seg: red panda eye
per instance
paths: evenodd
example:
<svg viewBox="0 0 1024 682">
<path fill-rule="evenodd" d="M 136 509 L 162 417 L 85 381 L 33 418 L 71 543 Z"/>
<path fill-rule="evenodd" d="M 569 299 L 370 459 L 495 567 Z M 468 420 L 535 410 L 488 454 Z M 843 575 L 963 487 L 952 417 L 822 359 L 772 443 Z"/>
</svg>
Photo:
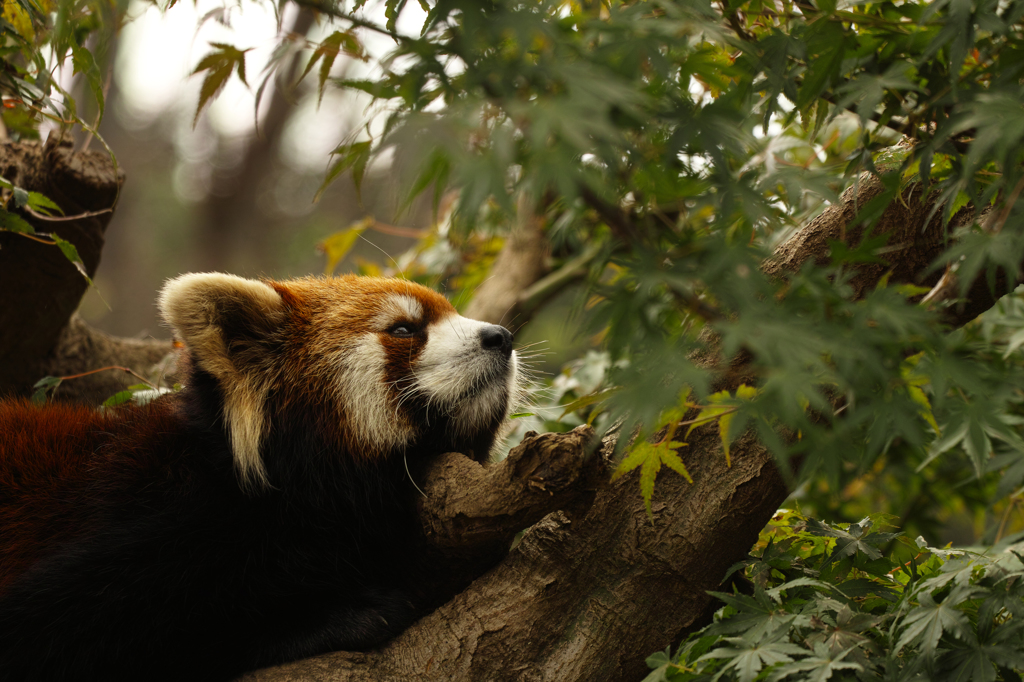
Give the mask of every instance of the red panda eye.
<svg viewBox="0 0 1024 682">
<path fill-rule="evenodd" d="M 414 325 L 407 323 L 400 323 L 393 326 L 387 330 L 387 333 L 394 337 L 403 338 L 413 337 L 416 331 Z"/>
</svg>

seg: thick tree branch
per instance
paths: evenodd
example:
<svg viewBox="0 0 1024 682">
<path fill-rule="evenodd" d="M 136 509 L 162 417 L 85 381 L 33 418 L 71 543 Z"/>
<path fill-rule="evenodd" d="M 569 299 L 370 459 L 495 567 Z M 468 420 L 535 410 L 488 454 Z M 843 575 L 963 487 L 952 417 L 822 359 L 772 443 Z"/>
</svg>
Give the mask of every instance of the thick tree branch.
<svg viewBox="0 0 1024 682">
<path fill-rule="evenodd" d="M 587 446 L 595 435 L 590 427 L 582 426 L 567 434 L 544 434 L 528 433 L 521 444 L 512 449 L 507 458 L 493 465 L 483 466 L 455 452 L 443 456 L 432 467 L 424 489 L 425 497 L 420 501 L 419 514 L 426 539 L 432 546 L 459 556 L 469 553 L 491 553 L 495 547 L 506 548 L 517 533 L 539 521 L 544 515 L 564 507 L 582 494 L 580 484 L 588 480 L 594 483 L 594 474 L 604 472 L 603 459 L 597 455 L 587 458 Z"/>
<path fill-rule="evenodd" d="M 692 433 L 690 448 L 681 453 L 695 481 L 694 486 L 669 473 L 659 478 L 654 507 L 655 523 L 648 521 L 633 477 L 598 488 L 589 507 L 555 513 L 531 528 L 505 560 L 443 606 L 429 614 L 381 650 L 364 653 L 337 653 L 247 675 L 243 680 L 603 680 L 640 679 L 647 654 L 679 639 L 688 628 L 700 624 L 708 598 L 704 591 L 716 588 L 727 567 L 750 548 L 761 526 L 750 522 L 751 514 L 772 513 L 787 491 L 767 452 L 748 436 L 737 443 L 745 457 L 726 468 L 715 432 Z M 531 439 L 521 456 L 533 457 L 542 440 Z M 446 464 L 438 464 L 428 474 L 432 480 Z M 549 437 L 577 439 L 572 433 Z"/>
<path fill-rule="evenodd" d="M 419 501 L 419 515 L 423 533 L 423 546 L 416 553 L 423 585 L 417 597 L 425 615 L 450 600 L 506 555 L 516 536 L 552 512 L 565 509 L 583 511 L 593 502 L 594 492 L 606 482 L 609 474 L 606 458 L 594 451 L 598 444 L 590 427 L 581 426 L 569 433 L 528 434 L 504 461 L 485 467 L 457 453 L 446 454 L 431 466 L 424 484 L 425 497 Z"/>
<path fill-rule="evenodd" d="M 858 264 L 851 284 L 858 296 L 874 286 L 888 272 L 891 283 L 912 283 L 932 288 L 944 274 L 942 269 L 931 270 L 931 266 L 949 245 L 951 235 L 957 228 L 969 225 L 974 218 L 974 209 L 970 204 L 956 213 L 945 228 L 942 223 L 942 211 L 935 208 L 936 196 L 925 197 L 919 185 L 913 185 L 889 205 L 871 233 L 888 235 L 886 250 L 881 256 L 885 262 Z M 809 260 L 824 264 L 830 261 L 830 241 L 841 241 L 852 245 L 858 243 L 864 235 L 865 225 L 852 223 L 859 210 L 885 190 L 881 180 L 868 173 L 862 173 L 856 184 L 843 193 L 839 202 L 829 207 L 791 238 L 779 246 L 762 268 L 768 274 L 779 275 L 796 270 Z M 953 326 L 963 325 L 991 307 L 1000 296 L 1008 291 L 1007 283 L 1001 275 L 994 292 L 983 275 L 972 283 L 964 300 L 944 312 L 945 319 Z"/>
</svg>

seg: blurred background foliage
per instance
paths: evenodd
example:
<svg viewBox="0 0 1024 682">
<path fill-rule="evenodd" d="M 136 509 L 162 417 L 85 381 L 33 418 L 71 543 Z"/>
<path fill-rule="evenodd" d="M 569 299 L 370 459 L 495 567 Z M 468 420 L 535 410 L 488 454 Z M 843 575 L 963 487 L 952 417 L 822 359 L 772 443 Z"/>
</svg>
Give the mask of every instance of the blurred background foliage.
<svg viewBox="0 0 1024 682">
<path fill-rule="evenodd" d="M 188 270 L 228 270 L 242 275 L 284 277 L 320 271 L 402 275 L 436 286 L 463 308 L 486 279 L 511 227 L 524 211 L 540 222 L 550 246 L 546 270 L 578 269 L 539 312 L 508 321 L 539 375 L 530 414 L 517 420 L 518 431 L 629 421 L 667 446 L 630 454 L 649 497 L 662 464 L 675 468 L 667 443 L 681 440 L 698 415 L 728 443 L 749 427 L 783 460 L 801 464 L 792 502 L 808 515 L 851 523 L 871 513 L 890 512 L 909 537 L 923 533 L 931 544 L 993 542 L 1024 531 L 1023 302 L 1012 289 L 1024 260 L 1024 211 L 1016 201 L 1024 185 L 1023 1 L 980 0 L 869 2 L 790 0 L 509 1 L 501 0 L 182 2 L 156 5 L 140 0 L 3 0 L 0 82 L 4 135 L 15 141 L 69 133 L 79 148 L 104 146 L 129 176 L 111 226 L 96 289 L 82 305 L 85 318 L 117 335 L 160 334 L 151 301 L 162 279 Z M 831 258 L 780 278 L 763 275 L 760 265 L 773 249 L 862 178 L 866 170 L 881 176 L 885 190 L 850 223 L 873 225 L 888 205 L 916 187 L 934 194 L 943 226 L 956 212 L 973 214 L 966 228 L 949 229 L 949 246 L 932 271 L 955 273 L 961 294 L 980 272 L 1005 297 L 994 310 L 957 331 L 943 325 L 942 306 L 919 304 L 924 288 L 883 284 L 857 298 L 850 282 L 858 263 L 884 261 L 892 248 L 877 234 L 832 249 Z M 726 357 L 749 357 L 758 389 L 745 395 L 714 393 L 715 372 L 692 361 L 711 330 Z"/>
</svg>

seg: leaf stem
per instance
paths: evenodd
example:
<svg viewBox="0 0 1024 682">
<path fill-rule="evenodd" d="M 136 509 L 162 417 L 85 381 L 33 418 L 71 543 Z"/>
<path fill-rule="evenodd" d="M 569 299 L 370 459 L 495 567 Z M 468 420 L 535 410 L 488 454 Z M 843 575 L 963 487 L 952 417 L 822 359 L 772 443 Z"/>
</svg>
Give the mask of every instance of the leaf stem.
<svg viewBox="0 0 1024 682">
<path fill-rule="evenodd" d="M 152 388 L 157 388 L 157 386 L 131 369 L 123 366 L 108 366 L 73 375 L 58 377 L 63 381 L 80 378 L 108 370 L 120 370 L 130 374 Z"/>
<path fill-rule="evenodd" d="M 112 208 L 108 208 L 95 211 L 89 211 L 79 214 L 71 216 L 48 216 L 37 212 L 25 205 L 22 210 L 24 210 L 36 219 L 49 222 L 66 222 L 78 220 L 114 212 Z"/>
<path fill-rule="evenodd" d="M 340 11 L 328 0 L 295 0 L 295 3 L 301 7 L 306 7 L 334 18 L 342 19 L 354 25 L 389 37 L 398 42 L 413 45 L 419 45 L 425 43 L 422 40 L 398 33 L 369 20 L 361 19 L 345 12 Z"/>
</svg>

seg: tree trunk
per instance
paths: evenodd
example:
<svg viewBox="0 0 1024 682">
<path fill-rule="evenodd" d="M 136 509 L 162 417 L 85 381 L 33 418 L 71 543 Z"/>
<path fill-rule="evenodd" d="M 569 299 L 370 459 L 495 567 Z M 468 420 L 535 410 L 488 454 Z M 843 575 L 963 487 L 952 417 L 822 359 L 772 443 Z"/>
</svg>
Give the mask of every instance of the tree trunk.
<svg viewBox="0 0 1024 682">
<path fill-rule="evenodd" d="M 611 484 L 609 477 L 612 436 L 597 444 L 587 426 L 566 434 L 530 435 L 501 463 L 484 468 L 455 453 L 440 458 L 427 473 L 419 513 L 423 529 L 423 547 L 410 548 L 410 556 L 422 557 L 424 613 L 418 622 L 381 649 L 359 653 L 339 652 L 247 674 L 242 680 L 274 682 L 289 680 L 537 680 L 639 680 L 646 672 L 644 659 L 706 624 L 711 600 L 705 591 L 717 588 L 726 570 L 745 555 L 789 491 L 771 456 L 749 433 L 732 445 L 732 467 L 726 466 L 715 428 L 696 429 L 680 454 L 693 477 L 693 485 L 669 471 L 659 475 L 653 501 L 653 521 L 646 516 L 635 473 Z M 890 281 L 934 284 L 942 273 L 926 273 L 946 235 L 937 221 L 924 225 L 931 206 L 917 191 L 888 208 L 881 228 L 891 230 L 888 268 L 871 265 L 858 268 L 853 285 L 864 292 L 890 271 Z M 41 276 L 40 269 L 64 274 L 64 265 L 49 263 L 3 281 L 9 298 L 0 332 L 0 368 L 8 377 L 18 369 L 8 348 L 17 348 L 26 357 L 51 353 L 73 305 L 49 308 L 41 321 L 46 331 L 35 344 L 15 344 L 16 337 L 29 335 L 28 322 L 11 316 L 11 308 L 28 303 L 21 296 L 73 299 L 65 287 L 79 286 L 73 277 Z M 879 181 L 865 175 L 856 186 L 778 249 L 763 267 L 768 274 L 780 275 L 811 258 L 825 258 L 828 239 L 858 240 L 861 230 L 850 222 L 857 208 L 882 190 Z M 985 283 L 975 283 L 965 304 L 948 310 L 950 324 L 963 324 L 995 302 Z M 743 365 L 722 366 L 712 348 L 700 361 L 721 371 L 716 391 L 757 380 Z M 0 258 L 9 258 L 16 236 L 4 234 Z M 81 367 L 95 362 L 88 345 L 79 347 Z M 13 261 L 5 261 L 0 276 L 7 275 Z M 528 529 L 510 550 L 518 530 Z M 49 193 L 60 203 L 62 195 L 52 188 Z M 516 287 L 530 288 L 529 276 Z"/>
<path fill-rule="evenodd" d="M 92 329 L 73 315 L 89 283 L 56 246 L 44 244 L 21 235 L 0 231 L 0 287 L 5 301 L 0 310 L 0 395 L 30 395 L 35 382 L 47 375 L 68 376 L 118 364 L 145 375 L 172 349 L 169 342 L 116 339 Z M 92 278 L 99 264 L 106 229 L 125 176 L 116 170 L 109 156 L 100 152 L 73 153 L 70 141 L 56 142 L 53 137 L 48 143 L 0 143 L 0 175 L 16 186 L 42 193 L 54 201 L 71 220 L 48 221 L 29 215 L 22 215 L 38 232 L 55 234 L 75 245 L 86 273 Z M 106 371 L 63 383 L 55 394 L 62 399 L 98 403 L 128 385 L 139 382 L 122 371 Z"/>
<path fill-rule="evenodd" d="M 518 201 L 516 221 L 496 259 L 489 276 L 479 287 L 465 311 L 466 317 L 503 325 L 514 330 L 524 326 L 533 311 L 523 309 L 523 294 L 546 273 L 549 245 L 543 231 L 543 216 L 539 215 L 527 197 L 523 195 Z"/>
<path fill-rule="evenodd" d="M 210 186 L 199 207 L 197 229 L 202 235 L 203 250 L 200 254 L 199 271 L 217 271 L 236 267 L 253 260 L 254 256 L 265 251 L 268 234 L 280 221 L 269 214 L 261 197 L 273 187 L 273 174 L 283 134 L 291 114 L 295 111 L 294 102 L 298 94 L 295 81 L 304 62 L 301 53 L 296 53 L 280 71 L 268 92 L 269 103 L 262 124 L 245 140 L 230 139 L 212 132 L 216 149 Z M 288 33 L 304 37 L 315 24 L 316 16 L 312 9 L 299 7 L 290 27 L 286 27 Z M 244 146 L 240 154 L 235 147 Z"/>
</svg>

